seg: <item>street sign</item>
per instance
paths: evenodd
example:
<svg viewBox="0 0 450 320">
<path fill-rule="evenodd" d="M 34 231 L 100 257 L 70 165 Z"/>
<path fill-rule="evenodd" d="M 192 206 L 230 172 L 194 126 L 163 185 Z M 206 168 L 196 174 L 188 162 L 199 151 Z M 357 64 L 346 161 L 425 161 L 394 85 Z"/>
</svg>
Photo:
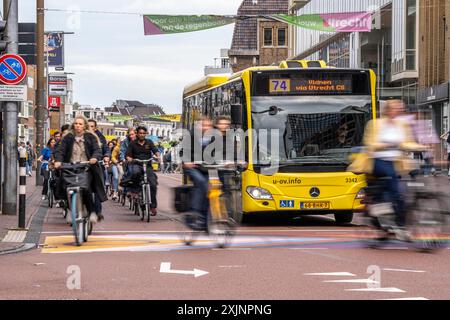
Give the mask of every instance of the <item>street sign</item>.
<svg viewBox="0 0 450 320">
<path fill-rule="evenodd" d="M 27 74 L 27 67 L 26 63 L 23 58 L 18 55 L 12 54 L 7 54 L 0 57 L 0 81 L 8 85 L 16 85 L 23 81 Z"/>
<path fill-rule="evenodd" d="M 27 97 L 27 86 L 23 85 L 0 85 L 0 101 L 14 101 L 23 102 L 28 100 Z"/>
<path fill-rule="evenodd" d="M 59 112 L 60 111 L 61 101 L 61 97 L 57 96 L 49 96 L 48 99 L 48 107 L 49 111 L 55 112 Z"/>
<path fill-rule="evenodd" d="M 48 83 L 49 84 L 48 93 L 51 96 L 66 96 L 67 94 L 67 75 L 62 73 L 52 73 L 54 74 L 49 74 Z"/>
</svg>

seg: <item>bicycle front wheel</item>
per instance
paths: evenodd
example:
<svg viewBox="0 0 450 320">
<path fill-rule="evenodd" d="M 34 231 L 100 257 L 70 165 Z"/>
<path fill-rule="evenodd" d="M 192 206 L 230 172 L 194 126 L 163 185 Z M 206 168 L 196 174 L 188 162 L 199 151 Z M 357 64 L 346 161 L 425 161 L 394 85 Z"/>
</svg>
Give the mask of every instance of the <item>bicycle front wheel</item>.
<svg viewBox="0 0 450 320">
<path fill-rule="evenodd" d="M 446 203 L 440 196 L 430 195 L 417 196 L 414 204 L 408 212 L 411 237 L 415 247 L 419 250 L 431 252 L 440 249 L 445 245 L 444 232 L 443 228 L 445 220 L 443 213 L 446 207 Z"/>
<path fill-rule="evenodd" d="M 150 214 L 151 194 L 150 187 L 149 185 L 145 185 L 143 189 L 143 207 L 147 220 L 148 224 L 150 221 Z"/>
<path fill-rule="evenodd" d="M 78 197 L 78 193 L 74 192 L 71 197 L 71 209 L 72 227 L 75 239 L 76 245 L 80 247 L 82 242 L 83 236 L 82 237 L 83 232 L 82 230 L 80 234 L 79 222 L 77 222 L 78 216 L 78 203 L 77 205 Z"/>
</svg>

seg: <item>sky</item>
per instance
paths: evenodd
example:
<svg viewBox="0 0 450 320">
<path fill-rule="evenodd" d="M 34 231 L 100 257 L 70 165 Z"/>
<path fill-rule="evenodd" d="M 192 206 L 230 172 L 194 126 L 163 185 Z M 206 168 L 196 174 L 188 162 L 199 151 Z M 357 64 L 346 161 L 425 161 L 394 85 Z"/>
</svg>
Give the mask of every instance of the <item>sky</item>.
<svg viewBox="0 0 450 320">
<path fill-rule="evenodd" d="M 144 36 L 143 21 L 142 16 L 129 14 L 105 14 L 77 13 L 73 11 L 101 11 L 146 14 L 205 14 L 234 15 L 243 0 L 94 0 L 45 0 L 45 7 L 49 9 L 64 9 L 72 12 L 56 12 L 46 11 L 45 24 L 45 31 L 57 31 L 74 32 L 74 35 L 65 35 L 65 72 L 76 73 L 70 76 L 74 79 L 74 101 L 81 104 L 105 107 L 109 106 L 118 99 L 131 100 L 138 100 L 144 103 L 153 103 L 162 106 L 167 114 L 181 113 L 182 93 L 185 86 L 201 78 L 206 65 L 214 65 L 214 58 L 220 57 L 220 49 L 231 47 L 234 24 L 214 29 L 190 33 L 170 35 Z M 36 0 L 19 0 L 19 22 L 36 22 Z"/>
</svg>

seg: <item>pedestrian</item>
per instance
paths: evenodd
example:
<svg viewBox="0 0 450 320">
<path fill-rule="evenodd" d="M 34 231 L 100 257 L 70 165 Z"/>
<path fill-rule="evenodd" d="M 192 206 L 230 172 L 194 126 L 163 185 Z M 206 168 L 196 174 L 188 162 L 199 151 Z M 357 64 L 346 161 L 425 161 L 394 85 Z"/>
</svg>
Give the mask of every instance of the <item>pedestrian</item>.
<svg viewBox="0 0 450 320">
<path fill-rule="evenodd" d="M 32 176 L 32 171 L 35 154 L 33 148 L 33 147 L 29 141 L 27 143 L 26 149 L 27 155 L 26 168 L 27 172 L 26 174 L 30 176 Z"/>
<path fill-rule="evenodd" d="M 166 174 L 171 173 L 172 169 L 172 162 L 171 153 L 169 149 L 167 149 L 163 157 L 163 163 L 164 165 L 163 174 Z"/>
<path fill-rule="evenodd" d="M 448 175 L 449 181 L 450 179 L 450 130 L 440 136 L 440 138 L 446 142 L 447 156 L 447 165 Z"/>
</svg>

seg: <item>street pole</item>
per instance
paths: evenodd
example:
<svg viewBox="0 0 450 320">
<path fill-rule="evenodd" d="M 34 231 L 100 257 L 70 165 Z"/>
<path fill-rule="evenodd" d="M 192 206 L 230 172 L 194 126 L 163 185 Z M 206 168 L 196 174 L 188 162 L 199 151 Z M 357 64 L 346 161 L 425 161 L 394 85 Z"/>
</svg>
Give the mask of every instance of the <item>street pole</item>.
<svg viewBox="0 0 450 320">
<path fill-rule="evenodd" d="M 44 53 L 44 36 L 45 38 L 44 29 L 45 14 L 44 7 L 44 0 L 36 0 L 37 16 L 36 41 L 37 45 L 37 89 L 36 96 L 37 100 L 36 113 L 36 143 L 35 141 L 36 149 L 36 154 L 38 157 L 45 146 L 44 127 L 44 123 L 47 115 L 45 98 L 46 94 L 44 71 L 45 66 Z M 36 185 L 41 186 L 43 185 L 43 181 L 40 175 L 40 164 L 38 162 L 36 176 Z"/>
<path fill-rule="evenodd" d="M 7 215 L 17 215 L 17 198 L 18 180 L 17 181 L 18 172 L 18 102 L 5 102 L 3 110 L 4 122 L 3 151 L 4 149 L 4 185 L 2 205 L 2 214 Z M 18 54 L 18 0 L 3 0 L 4 9 L 3 11 L 7 19 L 7 24 L 5 34 L 7 41 L 7 52 L 13 54 Z"/>
</svg>

